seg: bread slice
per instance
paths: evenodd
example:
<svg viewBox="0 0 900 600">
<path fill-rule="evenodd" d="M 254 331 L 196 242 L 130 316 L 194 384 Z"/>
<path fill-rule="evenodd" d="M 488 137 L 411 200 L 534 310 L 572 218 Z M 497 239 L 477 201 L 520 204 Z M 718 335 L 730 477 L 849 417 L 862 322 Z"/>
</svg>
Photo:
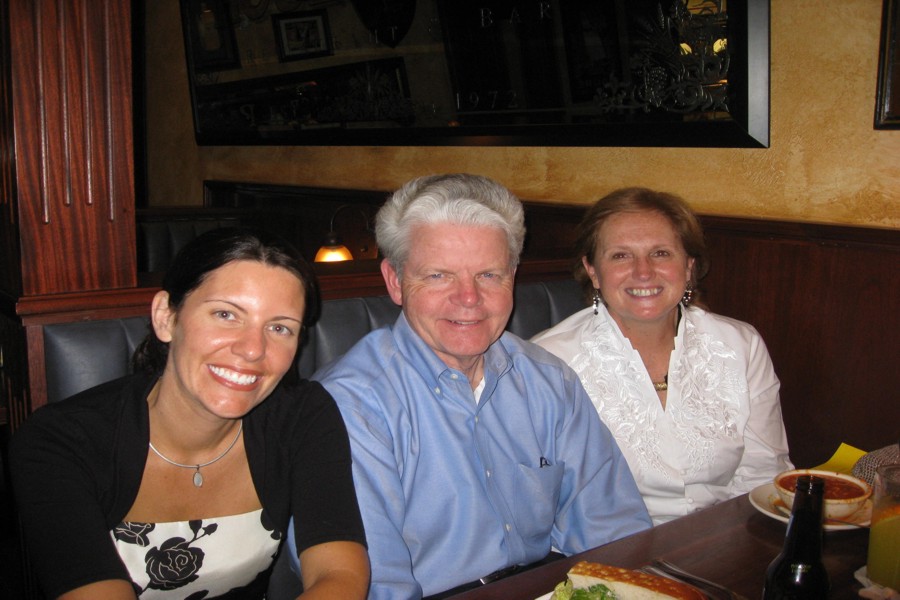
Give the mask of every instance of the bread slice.
<svg viewBox="0 0 900 600">
<path fill-rule="evenodd" d="M 594 585 L 603 584 L 613 592 L 618 600 L 705 600 L 706 596 L 694 587 L 667 578 L 607 565 L 582 561 L 573 566 L 567 574 L 575 589 L 586 589 Z"/>
</svg>

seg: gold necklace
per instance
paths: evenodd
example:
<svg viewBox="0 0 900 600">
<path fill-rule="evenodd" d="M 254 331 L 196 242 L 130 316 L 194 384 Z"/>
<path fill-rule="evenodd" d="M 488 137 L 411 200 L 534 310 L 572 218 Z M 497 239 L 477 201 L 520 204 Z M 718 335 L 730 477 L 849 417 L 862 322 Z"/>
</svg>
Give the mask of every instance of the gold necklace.
<svg viewBox="0 0 900 600">
<path fill-rule="evenodd" d="M 668 387 L 667 380 L 667 373 L 662 382 L 652 382 L 652 383 L 656 392 L 667 391 Z"/>
<path fill-rule="evenodd" d="M 237 434 L 225 451 L 217 457 L 205 463 L 193 465 L 179 463 L 168 458 L 162 454 L 153 446 L 152 442 L 149 442 L 149 448 L 160 458 L 166 462 L 177 467 L 194 469 L 196 470 L 193 476 L 193 483 L 197 488 L 202 487 L 204 479 L 200 472 L 200 468 L 208 466 L 218 461 L 228 454 L 235 445 L 242 432 L 243 421 L 241 420 Z"/>
</svg>

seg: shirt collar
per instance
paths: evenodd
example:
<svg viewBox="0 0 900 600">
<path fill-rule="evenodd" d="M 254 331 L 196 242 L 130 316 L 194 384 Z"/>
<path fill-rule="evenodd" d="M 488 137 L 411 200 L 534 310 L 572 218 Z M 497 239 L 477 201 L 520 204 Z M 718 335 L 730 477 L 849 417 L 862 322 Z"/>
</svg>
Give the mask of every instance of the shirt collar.
<svg viewBox="0 0 900 600">
<path fill-rule="evenodd" d="M 611 331 L 620 344 L 631 348 L 630 342 L 621 331 L 618 325 L 609 312 L 606 306 L 601 303 L 597 310 L 596 314 L 591 315 L 590 320 L 591 326 L 589 331 L 586 330 L 588 337 L 595 337 L 601 332 L 605 330 Z M 695 307 L 684 307 L 680 303 L 677 308 L 679 314 L 676 329 L 675 344 L 676 348 L 681 344 L 686 333 L 687 323 L 697 311 L 702 310 Z M 589 310 L 593 311 L 593 307 L 585 310 Z"/>
<path fill-rule="evenodd" d="M 433 350 L 412 328 L 403 312 L 401 312 L 393 328 L 393 332 L 399 349 L 408 359 L 411 363 L 422 367 L 421 374 L 428 379 L 430 385 L 436 386 L 441 375 L 449 370 L 463 375 L 459 370 L 449 368 Z M 504 337 L 508 335 L 505 331 L 502 336 L 489 347 L 484 357 L 484 376 L 485 388 L 483 397 L 488 399 L 500 377 L 512 368 L 512 360 L 509 353 L 503 343 Z"/>
</svg>

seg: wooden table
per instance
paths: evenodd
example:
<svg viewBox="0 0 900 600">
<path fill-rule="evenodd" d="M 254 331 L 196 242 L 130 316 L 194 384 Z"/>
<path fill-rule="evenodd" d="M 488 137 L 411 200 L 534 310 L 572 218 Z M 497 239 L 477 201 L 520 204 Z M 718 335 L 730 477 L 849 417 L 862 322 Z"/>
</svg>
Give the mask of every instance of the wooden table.
<svg viewBox="0 0 900 600">
<path fill-rule="evenodd" d="M 580 559 L 627 568 L 638 568 L 657 558 L 665 559 L 696 575 L 726 586 L 752 600 L 761 598 L 765 569 L 782 548 L 786 524 L 759 513 L 750 503 L 747 494 L 693 514 L 568 558 L 499 581 L 455 596 L 452 600 L 533 600 L 551 591 L 558 582 L 564 580 L 569 567 Z M 832 589 L 829 600 L 857 599 L 860 587 L 852 573 L 865 564 L 868 540 L 868 528 L 826 532 L 824 543 L 824 561 L 830 577 Z"/>
</svg>

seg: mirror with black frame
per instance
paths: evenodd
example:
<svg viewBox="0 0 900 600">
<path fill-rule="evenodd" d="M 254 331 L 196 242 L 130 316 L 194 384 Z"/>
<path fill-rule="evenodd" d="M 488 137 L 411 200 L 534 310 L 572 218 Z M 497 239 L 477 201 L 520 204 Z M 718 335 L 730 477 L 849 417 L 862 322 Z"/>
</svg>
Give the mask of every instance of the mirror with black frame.
<svg viewBox="0 0 900 600">
<path fill-rule="evenodd" d="M 769 127 L 769 0 L 181 0 L 196 138 L 200 145 L 443 145 L 768 147 Z"/>
</svg>

